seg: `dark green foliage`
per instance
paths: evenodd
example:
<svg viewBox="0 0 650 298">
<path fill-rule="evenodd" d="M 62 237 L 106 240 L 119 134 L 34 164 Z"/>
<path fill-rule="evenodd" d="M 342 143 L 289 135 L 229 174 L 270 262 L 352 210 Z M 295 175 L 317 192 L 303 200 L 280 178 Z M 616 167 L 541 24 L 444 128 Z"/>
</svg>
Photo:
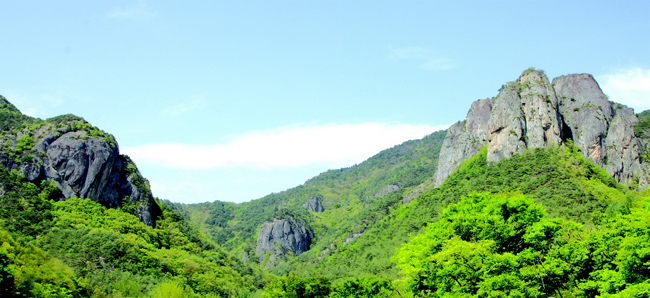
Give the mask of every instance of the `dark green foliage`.
<svg viewBox="0 0 650 298">
<path fill-rule="evenodd" d="M 32 183 L 26 181 L 24 177 L 16 170 L 8 171 L 4 168 L 0 166 L 0 187 L 4 189 L 4 195 L 0 196 L 0 222 L 2 227 L 7 230 L 13 232 L 18 232 L 28 236 L 36 236 L 49 226 L 52 215 L 52 205 L 49 199 L 57 196 L 59 192 L 52 189 L 52 185 L 48 182 L 41 183 L 41 187 L 38 187 Z"/>
<path fill-rule="evenodd" d="M 639 118 L 639 123 L 634 127 L 634 131 L 636 136 L 641 138 L 650 139 L 650 110 L 647 110 L 638 114 L 637 113 L 638 120 Z"/>
<path fill-rule="evenodd" d="M 391 280 L 386 278 L 372 277 L 362 277 L 358 278 L 350 278 L 342 281 L 332 287 L 330 297 L 335 298 L 363 298 L 386 297 L 397 297 L 399 294 L 393 286 Z"/>
<path fill-rule="evenodd" d="M 210 209 L 208 215 L 208 217 L 205 222 L 207 225 L 221 227 L 219 228 L 224 228 L 228 226 L 228 221 L 234 218 L 232 205 L 217 201 L 216 201 L 209 207 Z"/>
<path fill-rule="evenodd" d="M 13 291 L 15 291 L 14 281 L 14 277 L 9 266 L 12 262 L 7 253 L 7 252 L 0 248 L 0 297 L 9 297 Z"/>
<path fill-rule="evenodd" d="M 307 279 L 294 276 L 289 276 L 282 278 L 278 278 L 267 285 L 263 294 L 262 295 L 263 298 L 323 298 L 329 296 L 331 288 L 330 282 L 327 278 L 319 277 L 307 278 Z"/>
</svg>

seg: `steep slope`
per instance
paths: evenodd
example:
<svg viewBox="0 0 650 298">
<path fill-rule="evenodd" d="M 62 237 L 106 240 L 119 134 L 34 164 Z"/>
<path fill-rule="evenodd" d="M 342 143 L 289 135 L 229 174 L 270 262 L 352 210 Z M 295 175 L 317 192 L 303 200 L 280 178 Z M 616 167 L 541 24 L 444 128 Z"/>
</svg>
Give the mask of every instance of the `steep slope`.
<svg viewBox="0 0 650 298">
<path fill-rule="evenodd" d="M 155 224 L 155 219 L 160 213 L 160 209 L 155 202 L 150 190 L 148 181 L 140 174 L 135 165 L 128 157 L 119 154 L 119 146 L 113 136 L 89 124 L 82 118 L 72 115 L 64 115 L 44 120 L 36 119 L 23 115 L 9 102 L 0 95 L 0 111 L 1 121 L 0 142 L 4 145 L 0 150 L 0 165 L 9 170 L 18 170 L 30 182 L 37 184 L 45 180 L 52 183 L 61 190 L 61 199 L 75 197 L 88 198 L 110 208 L 121 208 L 135 214 L 144 223 L 151 226 Z"/>
<path fill-rule="evenodd" d="M 360 164 L 347 168 L 327 171 L 297 187 L 256 200 L 240 204 L 218 202 L 187 205 L 168 203 L 202 229 L 215 241 L 251 262 L 260 262 L 277 272 L 285 270 L 277 265 L 286 261 L 287 257 L 296 256 L 304 253 L 305 249 L 296 249 L 291 245 L 279 245 L 280 251 L 271 251 L 267 248 L 274 247 L 274 239 L 278 243 L 291 243 L 287 239 L 301 239 L 295 247 L 314 247 L 325 241 L 341 246 L 357 237 L 375 221 L 387 214 L 390 209 L 409 199 L 408 195 L 410 191 L 431 178 L 438 164 L 437 157 L 446 131 L 439 131 L 419 140 L 410 141 L 383 151 Z M 272 235 L 267 227 L 274 223 L 277 227 L 281 221 L 286 233 Z M 307 237 L 295 237 L 295 232 L 304 228 L 304 236 L 312 234 L 316 237 L 309 242 Z"/>
<path fill-rule="evenodd" d="M 126 156 L 120 155 L 117 143 L 112 136 L 92 126 L 79 117 L 68 115 L 42 120 L 24 116 L 4 98 L 0 96 L 0 137 L 4 145 L 0 154 L 0 296 L 15 297 L 167 297 L 170 291 L 178 293 L 184 297 L 248 297 L 266 284 L 267 276 L 235 258 L 201 234 L 176 212 L 162 205 L 151 194 L 147 180 L 140 175 L 134 163 Z"/>
<path fill-rule="evenodd" d="M 605 168 L 608 173 L 622 183 L 643 189 L 647 187 L 650 174 L 648 165 L 640 156 L 645 151 L 640 137 L 635 136 L 635 127 L 639 122 L 632 109 L 609 101 L 603 93 L 594 78 L 588 74 L 573 74 L 555 78 L 551 84 L 543 72 L 531 68 L 527 70 L 514 82 L 509 82 L 502 87 L 498 96 L 492 99 L 481 100 L 474 103 L 465 121 L 458 123 L 451 128 L 440 155 L 440 160 L 449 162 L 441 163 L 435 178 L 436 185 L 442 184 L 446 177 L 458 167 L 461 161 L 466 159 L 477 153 L 477 148 L 488 145 L 487 159 L 494 162 L 521 152 L 526 149 L 561 145 L 570 138 L 581 151 L 584 157 Z"/>
</svg>

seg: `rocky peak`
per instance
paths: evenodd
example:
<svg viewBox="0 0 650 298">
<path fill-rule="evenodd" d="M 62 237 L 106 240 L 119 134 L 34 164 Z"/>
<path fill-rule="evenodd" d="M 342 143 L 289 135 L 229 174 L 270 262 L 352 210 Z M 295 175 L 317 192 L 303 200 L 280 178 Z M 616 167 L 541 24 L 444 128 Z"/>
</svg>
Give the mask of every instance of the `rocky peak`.
<svg viewBox="0 0 650 298">
<path fill-rule="evenodd" d="M 137 216 L 144 223 L 150 226 L 155 225 L 155 218 L 160 211 L 150 191 L 148 181 L 142 177 L 133 163 L 127 156 L 120 155 L 118 145 L 112 136 L 92 126 L 81 118 L 70 115 L 61 116 L 43 121 L 19 114 L 36 124 L 14 133 L 14 127 L 21 127 L 16 123 L 10 123 L 15 126 L 5 131 L 1 138 L 6 145 L 0 152 L 0 164 L 9 170 L 17 169 L 31 182 L 38 183 L 43 180 L 49 180 L 60 189 L 63 195 L 62 199 L 74 197 L 87 198 L 110 208 L 120 208 Z M 4 98 L 0 98 L 0 104 L 10 105 Z"/>
<path fill-rule="evenodd" d="M 465 121 L 459 122 L 450 127 L 440 153 L 438 170 L 434 177 L 436 187 L 440 185 L 446 177 L 459 167 L 461 162 L 476 154 L 482 146 L 487 145 L 487 160 L 495 162 L 521 152 L 526 149 L 562 144 L 566 139 L 571 139 L 582 151 L 584 157 L 605 168 L 608 173 L 623 183 L 639 183 L 640 187 L 647 187 L 648 166 L 644 166 L 639 153 L 644 150 L 641 142 L 634 134 L 634 126 L 639 122 L 633 110 L 618 104 L 613 107 L 592 76 L 588 74 L 575 74 L 557 77 L 551 85 L 543 71 L 528 69 L 514 82 L 509 82 L 501 88 L 499 94 L 489 105 L 483 100 L 475 101 Z"/>
</svg>

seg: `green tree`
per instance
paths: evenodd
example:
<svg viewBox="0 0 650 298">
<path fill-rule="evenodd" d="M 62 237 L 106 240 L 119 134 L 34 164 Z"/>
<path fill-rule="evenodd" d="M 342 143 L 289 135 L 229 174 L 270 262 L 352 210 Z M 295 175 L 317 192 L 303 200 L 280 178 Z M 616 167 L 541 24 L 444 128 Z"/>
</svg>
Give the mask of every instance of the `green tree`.
<svg viewBox="0 0 650 298">
<path fill-rule="evenodd" d="M 544 295 L 556 295 L 562 288 L 571 267 L 559 258 L 549 252 L 560 242 L 559 238 L 563 233 L 563 226 L 580 228 L 579 225 L 568 224 L 562 219 L 547 219 L 543 208 L 532 200 L 522 195 L 493 195 L 482 193 L 475 193 L 461 199 L 459 203 L 450 205 L 443 210 L 440 220 L 429 226 L 423 234 L 415 237 L 401 248 L 394 258 L 405 277 L 406 288 L 415 295 L 441 297 L 451 295 L 473 297 L 536 297 Z"/>
</svg>

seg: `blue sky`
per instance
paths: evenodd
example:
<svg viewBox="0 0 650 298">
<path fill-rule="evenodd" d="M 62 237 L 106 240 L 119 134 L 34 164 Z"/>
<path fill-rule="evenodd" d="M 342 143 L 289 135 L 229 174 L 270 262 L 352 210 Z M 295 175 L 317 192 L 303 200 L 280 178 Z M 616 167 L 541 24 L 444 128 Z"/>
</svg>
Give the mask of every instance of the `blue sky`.
<svg viewBox="0 0 650 298">
<path fill-rule="evenodd" d="M 325 170 L 349 166 L 362 161 L 381 150 L 411 139 L 418 138 L 463 119 L 472 101 L 496 95 L 502 83 L 515 80 L 522 71 L 530 66 L 545 70 L 550 78 L 569 73 L 593 73 L 610 99 L 627 104 L 640 111 L 650 108 L 650 1 L 12 1 L 0 0 L 0 93 L 29 116 L 45 118 L 72 112 L 117 137 L 122 152 L 131 155 L 152 185 L 155 196 L 179 202 L 246 201 L 298 185 Z"/>
</svg>

